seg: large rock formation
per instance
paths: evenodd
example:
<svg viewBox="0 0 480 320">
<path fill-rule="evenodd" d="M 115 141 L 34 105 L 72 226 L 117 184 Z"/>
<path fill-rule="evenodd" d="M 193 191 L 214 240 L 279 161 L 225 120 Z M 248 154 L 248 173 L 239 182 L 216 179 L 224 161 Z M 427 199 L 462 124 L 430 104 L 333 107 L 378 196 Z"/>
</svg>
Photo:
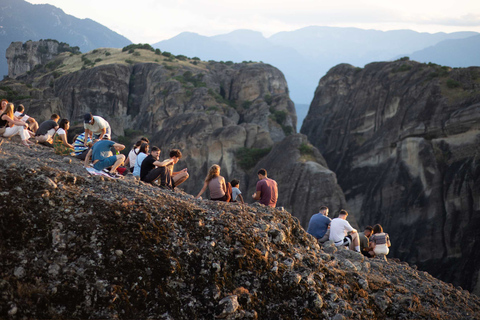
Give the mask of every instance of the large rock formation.
<svg viewBox="0 0 480 320">
<path fill-rule="evenodd" d="M 257 180 L 256 172 L 261 165 L 267 168 L 269 175 L 280 182 L 280 205 L 288 209 L 306 225 L 311 214 L 317 212 L 320 204 L 331 204 L 333 211 L 343 208 L 345 201 L 334 174 L 329 171 L 317 150 L 306 142 L 305 137 L 297 137 L 281 142 L 296 131 L 296 115 L 294 106 L 288 95 L 288 88 L 283 74 L 272 66 L 260 63 L 231 64 L 201 61 L 180 56 L 161 55 L 156 51 L 129 48 L 124 51 L 115 49 L 98 49 L 82 56 L 65 52 L 44 65 L 40 65 L 33 71 L 18 77 L 16 81 L 4 81 L 3 84 L 27 99 L 20 100 L 27 108 L 27 112 L 39 119 L 47 119 L 53 111 L 72 121 L 81 131 L 84 112 L 91 112 L 102 116 L 110 122 L 115 139 L 119 139 L 129 146 L 142 135 L 148 135 L 153 145 L 158 145 L 163 150 L 162 157 L 167 157 L 170 148 L 180 148 L 184 156 L 177 168 L 187 167 L 191 178 L 181 186 L 185 191 L 195 195 L 200 190 L 209 167 L 216 162 L 222 167 L 222 175 L 229 181 L 235 178 L 240 180 L 242 190 L 252 191 Z M 310 158 L 300 157 L 299 147 L 304 143 Z M 273 147 L 272 153 L 261 164 L 257 164 L 261 157 L 267 155 Z M 245 200 L 252 202 L 251 196 L 244 192 Z M 274 146 L 280 142 L 282 147 Z M 245 163 L 238 159 L 246 159 Z"/>
<path fill-rule="evenodd" d="M 401 262 L 376 259 L 365 260 L 363 255 L 327 244 L 322 249 L 289 213 L 259 205 L 245 206 L 194 199 L 183 192 L 170 192 L 132 179 L 114 180 L 89 176 L 78 161 L 54 155 L 50 149 L 39 145 L 28 149 L 16 143 L 0 139 L 0 318 L 25 319 L 319 319 L 477 319 L 480 315 L 480 299 Z"/>
<path fill-rule="evenodd" d="M 8 75 L 11 79 L 16 77 L 32 70 L 38 65 L 43 65 L 55 58 L 60 52 L 70 52 L 74 53 L 79 52 L 79 48 L 77 47 L 72 48 L 67 44 L 51 40 L 42 40 L 38 41 L 28 41 L 24 43 L 20 42 L 14 42 L 6 49 L 6 56 L 8 67 Z"/>
<path fill-rule="evenodd" d="M 391 249 L 392 255 L 416 265 L 442 279 L 457 284 L 480 295 L 479 261 L 480 253 L 480 156 L 480 68 L 454 69 L 431 64 L 422 64 L 402 59 L 395 62 L 372 63 L 361 69 L 346 65 L 339 65 L 333 68 L 321 79 L 308 115 L 301 130 L 322 153 L 331 169 L 337 174 L 339 183 L 344 191 L 349 207 L 358 214 L 357 221 L 363 226 L 380 223 L 391 236 L 393 245 Z"/>
</svg>

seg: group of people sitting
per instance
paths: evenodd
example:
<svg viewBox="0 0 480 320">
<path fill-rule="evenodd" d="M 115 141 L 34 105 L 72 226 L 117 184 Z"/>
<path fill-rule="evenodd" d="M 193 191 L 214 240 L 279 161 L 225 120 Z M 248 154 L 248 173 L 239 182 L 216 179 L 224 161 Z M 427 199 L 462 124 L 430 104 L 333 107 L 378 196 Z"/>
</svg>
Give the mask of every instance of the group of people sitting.
<svg viewBox="0 0 480 320">
<path fill-rule="evenodd" d="M 307 232 L 313 236 L 322 244 L 327 241 L 331 241 L 338 247 L 343 246 L 356 251 L 368 257 L 385 256 L 389 253 L 390 242 L 389 235 L 383 232 L 383 228 L 380 224 L 376 224 L 372 229 L 371 225 L 366 227 L 363 235 L 359 235 L 358 231 L 352 227 L 347 220 L 348 214 L 347 210 L 341 210 L 337 218 L 332 219 L 328 218 L 329 208 L 323 205 L 318 212 L 311 217 L 308 227 Z"/>
<path fill-rule="evenodd" d="M 126 157 L 119 152 L 125 149 L 124 145 L 111 141 L 111 126 L 104 118 L 88 113 L 84 115 L 84 132 L 75 137 L 73 144 L 69 143 L 67 138 L 70 124 L 68 119 L 62 119 L 56 114 L 52 114 L 50 119 L 38 124 L 35 119 L 25 114 L 23 105 L 19 105 L 15 114 L 13 104 L 4 99 L 1 103 L 0 124 L 0 132 L 5 138 L 19 134 L 23 144 L 27 147 L 36 143 L 52 145 L 56 154 L 73 156 L 83 161 L 86 168 L 92 165 L 95 170 L 104 172 L 112 177 L 117 178 L 131 173 L 142 181 L 157 185 L 164 189 L 174 189 L 187 180 L 189 176 L 187 168 L 174 172 L 174 166 L 182 157 L 181 151 L 177 149 L 170 150 L 168 158 L 160 162 L 160 148 L 152 146 L 147 138 L 143 137 L 135 144 Z M 199 198 L 208 188 L 211 200 L 244 203 L 237 178 L 228 183 L 220 174 L 220 166 L 215 164 L 210 167 L 202 188 L 195 198 Z M 266 169 L 259 169 L 258 174 L 259 180 L 252 198 L 267 206 L 275 207 L 278 196 L 277 182 L 267 177 Z M 35 138 L 35 143 L 29 140 Z"/>
</svg>

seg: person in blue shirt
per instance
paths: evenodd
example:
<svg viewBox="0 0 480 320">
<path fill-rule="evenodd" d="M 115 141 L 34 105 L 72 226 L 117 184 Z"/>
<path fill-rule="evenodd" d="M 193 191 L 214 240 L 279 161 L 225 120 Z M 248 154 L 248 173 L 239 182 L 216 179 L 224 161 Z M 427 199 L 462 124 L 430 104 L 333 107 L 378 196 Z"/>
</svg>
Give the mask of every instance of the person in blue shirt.
<svg viewBox="0 0 480 320">
<path fill-rule="evenodd" d="M 102 140 L 95 143 L 88 153 L 85 159 L 85 167 L 89 166 L 90 158 L 92 158 L 93 167 L 97 170 L 101 171 L 106 168 L 111 167 L 109 172 L 111 176 L 120 176 L 116 173 L 116 169 L 124 163 L 125 157 L 123 154 L 113 155 L 111 149 L 112 146 L 116 151 L 120 151 L 126 148 L 124 145 L 116 143 L 110 140 Z"/>
<path fill-rule="evenodd" d="M 145 142 L 143 142 L 140 146 L 138 154 L 136 158 L 134 167 L 133 174 L 134 176 L 140 178 L 141 168 L 143 161 L 148 155 L 149 148 L 149 144 Z"/>
<path fill-rule="evenodd" d="M 308 227 L 307 233 L 311 234 L 313 236 L 317 239 L 319 243 L 323 243 L 329 240 L 330 231 L 329 228 L 331 220 L 328 216 L 329 209 L 325 206 L 322 206 L 319 211 L 319 213 L 313 215 L 310 220 Z"/>
</svg>

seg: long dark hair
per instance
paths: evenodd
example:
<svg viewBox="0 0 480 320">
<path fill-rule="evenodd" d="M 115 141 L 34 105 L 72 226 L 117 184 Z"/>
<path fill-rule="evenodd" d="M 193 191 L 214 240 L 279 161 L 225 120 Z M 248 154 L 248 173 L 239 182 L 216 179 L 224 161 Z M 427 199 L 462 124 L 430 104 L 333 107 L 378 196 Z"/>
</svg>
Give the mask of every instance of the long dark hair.
<svg viewBox="0 0 480 320">
<path fill-rule="evenodd" d="M 137 141 L 133 147 L 133 151 L 137 156 L 140 152 L 140 150 L 138 150 L 138 153 L 135 149 L 141 146 L 142 142 L 142 140 L 138 140 L 140 141 Z"/>
<path fill-rule="evenodd" d="M 59 128 L 61 128 L 65 130 L 65 126 L 69 123 L 69 120 L 67 119 L 62 119 L 59 124 Z"/>
<path fill-rule="evenodd" d="M 374 234 L 381 233 L 383 232 L 383 229 L 381 225 L 380 224 L 376 224 L 375 226 L 374 224 L 373 230 Z"/>
<path fill-rule="evenodd" d="M 142 153 L 140 152 L 147 154 L 148 152 L 149 144 L 144 142 L 142 143 L 141 144 L 139 149 L 139 153 Z"/>
</svg>

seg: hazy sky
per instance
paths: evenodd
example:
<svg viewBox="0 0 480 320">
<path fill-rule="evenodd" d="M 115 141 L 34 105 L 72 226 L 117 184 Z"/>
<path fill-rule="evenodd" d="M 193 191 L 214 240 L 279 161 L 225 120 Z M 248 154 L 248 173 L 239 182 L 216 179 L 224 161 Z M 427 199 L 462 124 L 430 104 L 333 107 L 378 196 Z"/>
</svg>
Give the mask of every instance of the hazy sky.
<svg viewBox="0 0 480 320">
<path fill-rule="evenodd" d="M 27 0 L 34 4 L 47 3 L 60 8 L 67 13 L 78 18 L 90 18 L 126 37 L 134 43 L 153 43 L 170 38 L 184 31 L 194 32 L 208 36 L 226 33 L 238 29 L 247 29 L 259 31 L 268 36 L 281 31 L 289 31 L 312 25 L 323 26 L 354 27 L 379 30 L 410 29 L 421 32 L 431 32 L 480 31 L 480 0 L 404 0 L 400 1 L 370 0 L 338 0 L 334 1 L 316 0 L 297 0 L 284 3 L 278 0 L 245 0 L 241 1 L 225 0 L 136 0 L 132 1 L 118 0 Z"/>
</svg>

